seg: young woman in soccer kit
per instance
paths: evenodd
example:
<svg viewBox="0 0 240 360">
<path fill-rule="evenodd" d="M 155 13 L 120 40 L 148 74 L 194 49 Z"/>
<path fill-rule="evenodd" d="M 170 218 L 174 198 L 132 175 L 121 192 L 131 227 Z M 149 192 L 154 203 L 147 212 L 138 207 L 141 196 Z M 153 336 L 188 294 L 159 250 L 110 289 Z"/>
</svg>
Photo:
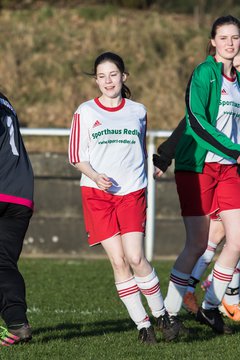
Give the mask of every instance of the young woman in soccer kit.
<svg viewBox="0 0 240 360">
<path fill-rule="evenodd" d="M 239 51 L 240 45 L 240 21 L 230 15 L 216 20 L 213 25 L 211 35 L 211 46 L 214 51 L 214 55 L 209 55 L 206 60 L 195 69 L 187 87 L 186 96 L 186 127 L 177 145 L 175 157 L 175 172 L 177 188 L 187 237 L 185 248 L 177 259 L 172 270 L 165 305 L 169 313 L 172 322 L 179 322 L 177 315 L 180 309 L 192 270 L 198 258 L 206 250 L 209 229 L 210 213 L 216 213 L 220 216 L 224 226 L 226 235 L 226 245 L 223 249 L 215 266 L 212 282 L 206 293 L 202 306 L 198 311 L 196 316 L 197 320 L 210 326 L 218 333 L 232 333 L 231 329 L 225 325 L 217 308 L 221 302 L 239 259 L 240 255 L 240 245 L 238 241 L 240 234 L 239 226 L 240 216 L 240 180 L 238 166 L 240 162 L 240 135 L 239 131 L 240 113 L 240 76 L 233 66 L 233 60 Z M 160 175 L 159 170 L 155 176 Z"/>
<path fill-rule="evenodd" d="M 7 98 L 2 94 L 0 94 L 0 199 L 0 308 L 1 316 L 6 324 L 6 328 L 0 326 L 0 345 L 5 346 L 10 346 L 17 343 L 29 341 L 32 336 L 26 313 L 27 309 L 24 279 L 19 271 L 17 264 L 21 252 L 25 234 L 27 230 L 33 209 L 33 173 L 31 165 L 21 137 L 17 115 L 14 109 Z"/>
<path fill-rule="evenodd" d="M 146 195 L 147 179 L 145 162 L 147 157 L 145 142 L 147 123 L 147 115 L 145 107 L 141 104 L 130 100 L 130 91 L 125 84 L 127 76 L 123 60 L 116 54 L 107 52 L 100 55 L 95 61 L 93 74 L 100 92 L 100 96 L 85 102 L 79 106 L 73 117 L 69 143 L 69 161 L 83 174 L 80 180 L 84 218 L 90 246 L 101 244 L 106 252 L 113 269 L 116 288 L 119 296 L 126 307 L 130 317 L 135 323 L 139 332 L 139 341 L 147 343 L 156 343 L 156 337 L 148 315 L 143 306 L 140 295 L 144 294 L 159 329 L 161 329 L 166 340 L 170 340 L 175 336 L 164 305 L 157 274 L 145 257 L 143 249 L 143 245 L 146 217 Z"/>
<path fill-rule="evenodd" d="M 199 307 L 195 293 L 196 286 L 199 282 L 203 274 L 211 262 L 215 254 L 217 247 L 225 237 L 225 231 L 220 218 L 212 215 L 210 225 L 207 249 L 197 262 L 192 272 L 188 282 L 188 286 L 185 294 L 183 298 L 183 307 L 191 313 L 196 314 Z M 160 177 L 167 169 L 175 155 L 176 146 L 181 137 L 186 125 L 185 117 L 168 139 L 158 147 L 158 154 L 153 154 L 153 159 L 156 166 L 155 177 Z M 219 307 L 222 313 L 234 321 L 240 321 L 239 291 L 240 275 L 240 261 L 239 261 L 234 271 L 232 279 L 227 289 L 221 304 Z M 201 286 L 204 291 L 210 286 L 212 280 L 213 270 L 204 282 L 203 282 Z M 233 58 L 233 65 L 236 70 L 240 72 L 240 52 Z"/>
</svg>

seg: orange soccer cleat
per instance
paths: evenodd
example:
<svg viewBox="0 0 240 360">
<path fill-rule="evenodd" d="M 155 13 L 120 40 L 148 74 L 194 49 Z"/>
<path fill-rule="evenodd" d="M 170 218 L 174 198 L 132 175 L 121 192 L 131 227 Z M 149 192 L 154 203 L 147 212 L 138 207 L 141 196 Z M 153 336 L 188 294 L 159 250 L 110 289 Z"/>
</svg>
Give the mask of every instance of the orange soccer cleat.
<svg viewBox="0 0 240 360">
<path fill-rule="evenodd" d="M 219 305 L 219 310 L 221 311 L 224 316 L 226 316 L 232 320 L 237 322 L 240 321 L 240 308 L 239 304 L 230 305 L 225 302 L 227 301 L 222 300 L 222 302 L 220 306 Z"/>
</svg>

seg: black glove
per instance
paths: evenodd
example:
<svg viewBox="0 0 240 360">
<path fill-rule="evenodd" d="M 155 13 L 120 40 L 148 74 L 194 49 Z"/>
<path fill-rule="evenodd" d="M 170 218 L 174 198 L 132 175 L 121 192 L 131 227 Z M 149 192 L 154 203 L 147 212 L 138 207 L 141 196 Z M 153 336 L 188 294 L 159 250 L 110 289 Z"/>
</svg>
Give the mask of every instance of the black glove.
<svg viewBox="0 0 240 360">
<path fill-rule="evenodd" d="M 153 162 L 154 166 L 158 168 L 163 172 L 165 172 L 169 166 L 170 166 L 172 161 L 163 154 L 165 153 L 161 153 L 161 155 L 153 154 Z"/>
</svg>

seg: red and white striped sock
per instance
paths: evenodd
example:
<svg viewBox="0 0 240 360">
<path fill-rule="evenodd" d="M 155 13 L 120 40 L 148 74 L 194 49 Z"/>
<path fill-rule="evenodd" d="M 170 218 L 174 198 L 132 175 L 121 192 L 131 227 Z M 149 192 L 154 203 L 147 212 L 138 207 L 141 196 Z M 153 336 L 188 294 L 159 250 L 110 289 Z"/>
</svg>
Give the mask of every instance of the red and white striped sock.
<svg viewBox="0 0 240 360">
<path fill-rule="evenodd" d="M 138 287 L 134 277 L 131 278 L 124 281 L 115 283 L 119 296 L 122 301 L 126 307 L 129 314 L 131 318 L 137 326 L 138 330 L 139 330 L 144 327 L 148 328 L 152 325 L 151 324 L 148 316 L 143 306 L 141 299 L 141 295 Z"/>
<path fill-rule="evenodd" d="M 146 298 L 149 306 L 151 310 L 153 316 L 157 318 L 165 313 L 165 308 L 162 295 L 160 290 L 160 286 L 158 277 L 154 269 L 153 269 L 151 273 L 148 275 L 144 277 L 135 277 L 136 282 L 141 292 Z"/>
<path fill-rule="evenodd" d="M 219 306 L 225 293 L 229 283 L 231 282 L 232 277 L 234 270 L 234 268 L 227 268 L 222 266 L 218 263 L 215 263 L 215 265 L 213 271 L 213 276 L 211 284 L 209 288 L 207 289 L 205 297 L 202 306 L 204 309 L 208 309 L 215 308 Z"/>
<path fill-rule="evenodd" d="M 184 294 L 185 294 L 188 284 L 188 279 L 189 281 L 190 274 L 186 274 L 179 271 L 173 268 L 170 277 L 170 281 L 169 283 L 167 295 L 164 301 L 166 309 L 170 315 L 177 315 L 181 308 Z"/>
</svg>

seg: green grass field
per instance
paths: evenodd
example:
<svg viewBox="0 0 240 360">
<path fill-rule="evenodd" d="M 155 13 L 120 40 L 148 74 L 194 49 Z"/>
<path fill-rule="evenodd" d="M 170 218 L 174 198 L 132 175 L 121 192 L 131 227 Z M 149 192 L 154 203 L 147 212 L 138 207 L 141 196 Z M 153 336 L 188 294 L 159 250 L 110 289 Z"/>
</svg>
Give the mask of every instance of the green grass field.
<svg viewBox="0 0 240 360">
<path fill-rule="evenodd" d="M 118 298 L 113 282 L 112 271 L 108 260 L 78 260 L 22 259 L 20 263 L 20 268 L 26 280 L 29 311 L 28 316 L 34 331 L 33 342 L 8 348 L 0 348 L 0 360 L 22 360 L 69 359 L 74 360 L 78 359 L 91 360 L 100 359 L 122 360 L 145 359 L 149 360 L 182 359 L 235 359 L 239 358 L 240 325 L 226 321 L 235 328 L 236 332 L 233 336 L 216 336 L 208 327 L 200 325 L 189 315 L 183 310 L 181 316 L 187 326 L 191 327 L 193 333 L 190 339 L 181 340 L 171 343 L 164 343 L 158 333 L 159 343 L 155 346 L 147 346 L 138 343 L 137 338 L 138 334 L 133 323 L 131 322 L 123 305 Z M 172 265 L 171 261 L 154 261 L 154 265 L 160 276 L 163 295 L 165 297 L 169 274 Z M 202 296 L 200 288 L 198 294 Z"/>
</svg>

